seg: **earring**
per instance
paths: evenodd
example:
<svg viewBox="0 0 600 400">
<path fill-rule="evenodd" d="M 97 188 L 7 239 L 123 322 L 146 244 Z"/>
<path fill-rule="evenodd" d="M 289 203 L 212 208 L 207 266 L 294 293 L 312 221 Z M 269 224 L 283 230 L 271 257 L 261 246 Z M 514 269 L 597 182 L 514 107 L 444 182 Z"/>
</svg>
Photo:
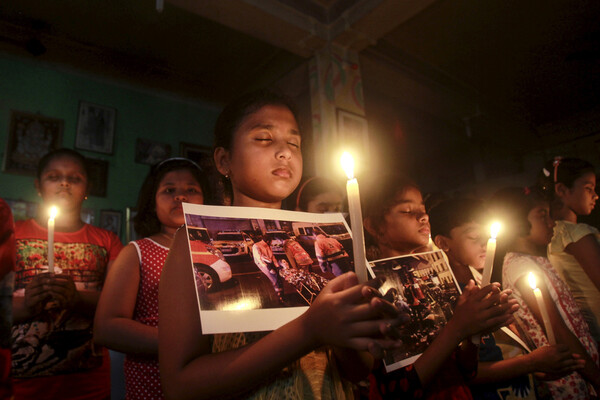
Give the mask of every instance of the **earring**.
<svg viewBox="0 0 600 400">
<path fill-rule="evenodd" d="M 229 177 L 230 171 L 227 171 L 224 176 L 225 176 L 226 179 L 230 179 L 230 175 Z"/>
<path fill-rule="evenodd" d="M 88 196 L 86 196 L 85 195 L 84 200 L 87 200 L 88 198 Z"/>
</svg>

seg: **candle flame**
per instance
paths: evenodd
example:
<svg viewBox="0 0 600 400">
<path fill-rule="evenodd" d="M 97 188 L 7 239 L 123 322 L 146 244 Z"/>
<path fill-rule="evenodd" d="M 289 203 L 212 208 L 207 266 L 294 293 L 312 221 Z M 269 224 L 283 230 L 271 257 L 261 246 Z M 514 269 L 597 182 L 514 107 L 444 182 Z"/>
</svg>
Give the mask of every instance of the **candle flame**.
<svg viewBox="0 0 600 400">
<path fill-rule="evenodd" d="M 347 152 L 344 152 L 341 157 L 341 164 L 348 178 L 348 180 L 350 180 L 354 178 L 354 162 L 353 158 L 351 154 Z"/>
<path fill-rule="evenodd" d="M 531 271 L 528 276 L 528 279 L 530 287 L 534 290 L 537 288 L 536 284 L 536 280 L 535 276 Z"/>
<path fill-rule="evenodd" d="M 490 230 L 491 238 L 494 239 L 496 239 L 497 235 L 501 228 L 501 224 L 499 222 L 495 222 L 491 225 Z"/>
<path fill-rule="evenodd" d="M 55 206 L 53 206 L 49 208 L 50 219 L 55 219 L 58 213 L 58 208 Z"/>
</svg>

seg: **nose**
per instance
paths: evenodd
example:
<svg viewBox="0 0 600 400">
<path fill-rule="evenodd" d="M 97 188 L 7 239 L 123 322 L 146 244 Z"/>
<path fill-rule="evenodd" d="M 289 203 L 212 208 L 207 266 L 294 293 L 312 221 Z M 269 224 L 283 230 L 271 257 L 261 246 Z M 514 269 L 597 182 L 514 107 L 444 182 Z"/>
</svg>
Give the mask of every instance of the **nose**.
<svg viewBox="0 0 600 400">
<path fill-rule="evenodd" d="M 61 186 L 69 186 L 70 184 L 70 182 L 67 176 L 63 176 L 60 178 L 60 182 Z"/>
<path fill-rule="evenodd" d="M 292 156 L 292 152 L 287 142 L 283 140 L 278 142 L 275 155 L 277 159 L 289 160 Z"/>
<path fill-rule="evenodd" d="M 427 222 L 429 221 L 429 217 L 427 213 L 425 212 L 421 212 L 417 217 L 417 219 L 421 222 Z"/>
<path fill-rule="evenodd" d="M 187 200 L 187 196 L 184 191 L 179 191 L 175 193 L 174 199 L 177 201 L 183 202 Z"/>
</svg>

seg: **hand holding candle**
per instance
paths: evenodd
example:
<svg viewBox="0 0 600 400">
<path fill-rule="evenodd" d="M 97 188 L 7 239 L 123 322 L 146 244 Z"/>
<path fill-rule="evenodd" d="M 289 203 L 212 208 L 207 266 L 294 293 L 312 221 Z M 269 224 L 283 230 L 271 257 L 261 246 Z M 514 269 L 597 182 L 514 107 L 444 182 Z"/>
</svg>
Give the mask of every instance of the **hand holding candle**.
<svg viewBox="0 0 600 400">
<path fill-rule="evenodd" d="M 357 276 L 360 283 L 366 282 L 368 278 L 367 274 L 366 257 L 364 239 L 362 215 L 358 183 L 356 178 L 354 178 L 354 162 L 352 157 L 348 152 L 343 152 L 341 159 L 341 164 L 348 178 L 347 184 L 346 188 L 349 208 L 349 212 L 352 231 L 353 243 L 354 265 Z"/>
<path fill-rule="evenodd" d="M 539 288 L 537 288 L 535 275 L 531 271 L 528 276 L 529 284 L 533 290 L 543 322 L 546 331 L 546 335 L 548 339 L 550 345 L 556 344 L 555 336 L 553 331 L 548 313 L 543 299 L 542 294 Z"/>
<path fill-rule="evenodd" d="M 491 278 L 496 248 L 496 238 L 498 233 L 500 229 L 500 222 L 495 222 L 491 225 L 490 232 L 490 237 L 487 243 L 486 251 L 486 255 L 483 269 L 481 287 L 485 287 L 491 283 Z"/>
<path fill-rule="evenodd" d="M 48 253 L 48 272 L 54 273 L 54 237 L 55 219 L 58 213 L 58 209 L 56 206 L 52 206 L 49 211 L 48 228 L 47 255 Z"/>
</svg>

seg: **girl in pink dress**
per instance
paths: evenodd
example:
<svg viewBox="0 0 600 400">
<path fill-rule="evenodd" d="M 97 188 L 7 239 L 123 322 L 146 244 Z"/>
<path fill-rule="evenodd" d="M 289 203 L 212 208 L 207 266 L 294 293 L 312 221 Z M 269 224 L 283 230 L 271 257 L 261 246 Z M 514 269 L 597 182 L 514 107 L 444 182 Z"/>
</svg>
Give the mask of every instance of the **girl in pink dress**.
<svg viewBox="0 0 600 400">
<path fill-rule="evenodd" d="M 127 399 L 163 399 L 158 366 L 158 287 L 163 265 L 169 250 L 174 232 L 185 222 L 181 202 L 203 204 L 207 192 L 205 178 L 197 163 L 183 158 L 171 158 L 154 166 L 143 183 L 138 200 L 138 212 L 134 220 L 136 232 L 145 238 L 130 243 L 124 248 L 107 277 L 97 309 L 94 332 L 95 341 L 115 350 L 126 354 L 124 366 Z"/>
</svg>

